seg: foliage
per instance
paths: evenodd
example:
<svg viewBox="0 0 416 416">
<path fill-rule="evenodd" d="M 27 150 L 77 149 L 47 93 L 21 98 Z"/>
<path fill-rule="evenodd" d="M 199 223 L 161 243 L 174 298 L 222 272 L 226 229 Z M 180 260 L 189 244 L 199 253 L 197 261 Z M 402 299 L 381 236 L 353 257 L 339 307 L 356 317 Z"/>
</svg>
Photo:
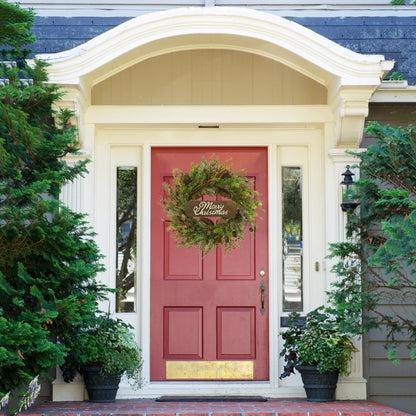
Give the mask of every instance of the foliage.
<svg viewBox="0 0 416 416">
<path fill-rule="evenodd" d="M 80 326 L 76 334 L 72 340 L 71 357 L 72 362 L 75 367 L 82 372 L 82 367 L 86 365 L 95 365 L 102 366 L 102 374 L 119 375 L 124 374 L 129 380 L 132 386 L 138 388 L 141 386 L 141 371 L 142 365 L 141 350 L 135 340 L 131 331 L 132 327 L 121 320 L 117 318 L 113 318 L 108 315 L 100 315 L 90 322 L 91 326 L 85 327 Z"/>
<path fill-rule="evenodd" d="M 387 333 L 388 346 L 391 350 L 388 356 L 397 362 L 395 353 L 398 335 L 402 333 L 402 338 L 407 339 L 411 358 L 416 358 L 416 317 L 413 306 L 406 309 L 405 305 L 416 305 L 415 265 L 416 261 L 416 131 L 414 127 L 401 128 L 383 127 L 376 123 L 370 123 L 366 132 L 375 136 L 376 141 L 363 152 L 355 155 L 360 159 L 362 176 L 355 186 L 355 197 L 361 201 L 361 208 L 355 212 L 348 212 L 347 227 L 350 242 L 330 245 L 331 257 L 337 261 L 332 270 L 338 275 L 338 279 L 329 295 L 330 299 L 337 305 L 337 311 L 346 317 L 345 325 L 351 332 L 364 333 L 375 327 L 383 329 Z M 389 309 L 384 308 L 387 303 L 391 305 Z M 366 312 L 361 317 L 361 310 Z"/>
<path fill-rule="evenodd" d="M 39 383 L 39 376 L 36 376 L 25 388 L 22 396 L 18 398 L 18 403 L 16 408 L 16 412 L 19 413 L 23 409 L 27 410 L 27 409 L 34 404 L 35 400 L 39 394 L 41 386 Z M 10 396 L 10 392 L 0 398 L 0 409 L 5 408 L 9 405 Z"/>
<path fill-rule="evenodd" d="M 389 80 L 394 81 L 401 81 L 405 80 L 405 78 L 403 74 L 402 75 L 399 71 L 395 71 L 389 76 Z"/>
<path fill-rule="evenodd" d="M 3 62 L 0 66 L 0 78 L 6 81 L 0 92 L 0 325 L 0 395 L 4 395 L 64 360 L 67 348 L 65 340 L 73 334 L 75 326 L 87 320 L 94 315 L 98 300 L 106 297 L 106 289 L 95 281 L 95 275 L 104 268 L 100 263 L 100 255 L 91 231 L 82 214 L 75 213 L 61 203 L 58 198 L 63 186 L 86 172 L 86 160 L 69 167 L 63 159 L 68 154 L 76 154 L 79 148 L 76 128 L 70 124 L 71 111 L 65 110 L 57 114 L 51 108 L 61 96 L 57 86 L 47 83 L 46 64 L 35 60 L 30 67 L 25 60 L 27 52 L 22 49 L 22 42 L 32 40 L 31 34 L 26 32 L 32 21 L 33 15 L 7 3 L 0 2 L 0 14 L 3 21 L 9 20 L 19 33 L 3 52 Z"/>
<path fill-rule="evenodd" d="M 189 174 L 178 169 L 174 171 L 173 184 L 164 183 L 165 195 L 163 201 L 169 220 L 169 227 L 178 241 L 178 246 L 199 247 L 205 254 L 216 247 L 221 245 L 227 252 L 239 245 L 239 241 L 243 238 L 247 226 L 252 233 L 256 225 L 255 220 L 258 214 L 256 210 L 261 207 L 261 202 L 258 198 L 259 194 L 254 189 L 252 181 L 241 171 L 233 173 L 231 169 L 224 164 L 221 165 L 217 159 L 204 160 L 198 165 L 192 164 Z M 221 196 L 235 202 L 237 206 L 237 212 L 235 216 L 226 218 L 222 217 L 215 223 L 207 218 L 199 219 L 187 216 L 185 212 L 185 205 L 187 201 L 196 200 L 204 196 Z"/>
<path fill-rule="evenodd" d="M 301 176 L 299 168 L 293 168 L 287 167 L 282 169 L 283 183 L 284 188 L 282 193 L 283 227 L 286 237 L 296 237 L 297 239 L 301 239 L 302 216 L 301 185 Z"/>
<path fill-rule="evenodd" d="M 341 330 L 340 321 L 339 317 L 332 314 L 330 310 L 321 307 L 309 312 L 306 316 L 306 320 L 304 325 L 299 324 L 299 314 L 293 311 L 289 317 L 287 330 L 283 331 L 281 334 L 284 340 L 284 345 L 280 355 L 286 359 L 286 364 L 281 378 L 286 377 L 293 373 L 296 365 L 308 365 L 317 366 L 317 370 L 321 373 L 331 373 L 338 372 L 341 374 L 347 374 L 349 363 L 352 357 L 352 353 L 356 350 L 351 340 L 351 334 L 345 333 Z"/>
<path fill-rule="evenodd" d="M 24 394 L 20 401 L 19 408 L 19 412 L 23 409 L 27 410 L 28 408 L 34 404 L 36 398 L 39 394 L 41 386 L 39 383 L 39 376 L 37 376 L 32 380 L 31 380 L 27 387 L 27 389 Z"/>
<path fill-rule="evenodd" d="M 390 3 L 390 5 L 405 5 L 405 0 L 391 0 Z"/>
<path fill-rule="evenodd" d="M 10 392 L 1 397 L 0 402 L 0 411 L 4 406 L 5 408 L 8 404 L 8 403 L 10 396 Z"/>
<path fill-rule="evenodd" d="M 34 42 L 34 38 L 31 32 L 31 27 L 34 21 L 34 15 L 31 11 L 27 11 L 6 2 L 2 2 L 0 5 L 0 46 L 6 46 L 9 48 L 19 47 L 23 45 L 29 44 Z"/>
</svg>

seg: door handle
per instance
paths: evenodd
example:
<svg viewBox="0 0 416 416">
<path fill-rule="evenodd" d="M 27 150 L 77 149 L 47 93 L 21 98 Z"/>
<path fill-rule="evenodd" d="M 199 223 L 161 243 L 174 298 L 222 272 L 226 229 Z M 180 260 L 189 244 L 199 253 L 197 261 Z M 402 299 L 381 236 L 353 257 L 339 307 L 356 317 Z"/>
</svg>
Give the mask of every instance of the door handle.
<svg viewBox="0 0 416 416">
<path fill-rule="evenodd" d="M 265 301 L 265 291 L 266 287 L 264 282 L 262 279 L 260 287 L 261 299 L 261 306 L 260 310 L 261 314 L 263 314 L 265 313 L 265 309 L 264 305 Z"/>
</svg>

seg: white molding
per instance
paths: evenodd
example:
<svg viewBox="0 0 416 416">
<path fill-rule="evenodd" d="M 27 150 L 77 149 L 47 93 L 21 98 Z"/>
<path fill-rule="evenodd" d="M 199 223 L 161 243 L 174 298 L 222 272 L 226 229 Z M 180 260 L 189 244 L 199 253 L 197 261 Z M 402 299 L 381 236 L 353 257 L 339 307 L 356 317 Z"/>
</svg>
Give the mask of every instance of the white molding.
<svg viewBox="0 0 416 416">
<path fill-rule="evenodd" d="M 230 106 L 224 105 L 214 105 L 182 106 L 178 105 L 160 106 L 143 106 L 125 105 L 121 106 L 109 105 L 89 106 L 86 115 L 86 122 L 101 125 L 145 125 L 149 126 L 156 125 L 171 125 L 192 124 L 197 125 L 202 124 L 227 125 L 238 124 L 243 125 L 250 124 L 254 125 L 269 124 L 275 125 L 279 124 L 320 123 L 331 122 L 333 117 L 330 108 L 325 105 L 251 105 Z"/>
<path fill-rule="evenodd" d="M 141 236 L 141 263 L 140 268 L 142 276 L 140 291 L 140 337 L 144 361 L 144 387 L 136 393 L 125 382 L 121 385 L 118 398 L 155 397 L 165 394 L 180 394 L 185 390 L 197 394 L 227 394 L 250 395 L 257 394 L 272 397 L 304 397 L 304 392 L 297 377 L 292 379 L 289 385 L 283 384 L 278 378 L 281 367 L 278 367 L 279 349 L 279 341 L 277 335 L 279 331 L 279 305 L 275 302 L 269 302 L 270 308 L 269 328 L 270 340 L 270 381 L 256 382 L 149 382 L 150 363 L 150 307 L 149 303 L 150 283 L 150 201 L 150 190 L 151 146 L 188 145 L 206 147 L 208 142 L 213 146 L 267 146 L 269 150 L 269 233 L 270 237 L 269 248 L 270 259 L 269 272 L 270 276 L 269 287 L 269 299 L 276 299 L 281 285 L 276 257 L 276 253 L 280 248 L 276 231 L 279 227 L 275 213 L 280 210 L 280 201 L 275 190 L 278 185 L 277 151 L 278 146 L 302 146 L 306 148 L 317 147 L 316 152 L 321 153 L 319 149 L 321 145 L 317 140 L 321 137 L 322 124 L 306 130 L 303 125 L 289 129 L 266 128 L 235 126 L 224 129 L 196 129 L 190 125 L 174 129 L 162 125 L 158 128 L 141 128 L 137 126 L 108 125 L 97 127 L 97 169 L 94 174 L 101 179 L 101 186 L 105 186 L 106 173 L 102 174 L 100 169 L 105 169 L 106 160 L 110 158 L 109 153 L 114 146 L 118 148 L 136 146 L 142 149 L 141 199 L 143 203 L 141 210 L 142 231 Z M 104 216 L 103 207 L 109 205 L 101 198 L 96 205 L 102 207 L 96 212 L 95 217 Z M 210 140 L 214 135 L 219 137 L 215 140 Z M 97 238 L 106 240 L 105 236 Z"/>
<path fill-rule="evenodd" d="M 75 377 L 72 382 L 68 383 L 63 380 L 62 372 L 58 366 L 56 370 L 57 375 L 55 380 L 52 383 L 52 401 L 56 402 L 67 401 L 84 401 L 86 392 L 85 391 L 85 386 L 83 377 L 77 372 Z"/>
<path fill-rule="evenodd" d="M 335 123 L 334 128 L 335 144 L 340 147 L 349 147 L 353 148 L 358 147 L 362 140 L 365 119 L 368 115 L 369 109 L 369 101 L 376 88 L 375 86 L 363 86 L 354 88 L 344 87 L 340 88 L 335 96 L 330 100 L 330 104 L 333 110 Z"/>
<path fill-rule="evenodd" d="M 416 103 L 416 86 L 409 86 L 407 80 L 401 81 L 394 81 L 384 80 L 377 89 L 373 95 L 370 100 L 371 103 Z"/>
<path fill-rule="evenodd" d="M 362 377 L 347 377 L 345 378 L 339 378 L 337 385 L 336 395 L 335 400 L 367 400 L 367 380 Z"/>
</svg>

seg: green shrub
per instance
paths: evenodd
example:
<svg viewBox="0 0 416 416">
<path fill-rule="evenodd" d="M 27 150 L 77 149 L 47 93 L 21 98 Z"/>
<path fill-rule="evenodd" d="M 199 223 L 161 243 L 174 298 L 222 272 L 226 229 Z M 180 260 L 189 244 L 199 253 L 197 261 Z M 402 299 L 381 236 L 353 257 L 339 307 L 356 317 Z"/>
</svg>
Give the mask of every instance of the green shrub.
<svg viewBox="0 0 416 416">
<path fill-rule="evenodd" d="M 63 363 L 68 347 L 64 341 L 74 333 L 75 327 L 89 320 L 95 313 L 98 301 L 105 298 L 108 289 L 96 282 L 96 274 L 103 269 L 100 253 L 93 239 L 93 234 L 83 215 L 73 212 L 59 201 L 59 196 L 64 185 L 87 172 L 85 160 L 70 166 L 65 163 L 64 156 L 78 153 L 77 129 L 69 122 L 73 114 L 66 109 L 58 113 L 51 108 L 61 97 L 58 86 L 47 83 L 47 64 L 35 60 L 32 67 L 27 64 L 28 50 L 23 49 L 25 43 L 35 41 L 30 31 L 34 15 L 8 3 L 0 2 L 0 27 L 7 30 L 7 36 L 0 36 L 0 45 L 6 46 L 0 53 L 0 79 L 6 80 L 0 90 L 0 323 L 0 398 L 19 386 L 29 383 L 34 377 L 47 372 L 49 368 Z"/>
</svg>

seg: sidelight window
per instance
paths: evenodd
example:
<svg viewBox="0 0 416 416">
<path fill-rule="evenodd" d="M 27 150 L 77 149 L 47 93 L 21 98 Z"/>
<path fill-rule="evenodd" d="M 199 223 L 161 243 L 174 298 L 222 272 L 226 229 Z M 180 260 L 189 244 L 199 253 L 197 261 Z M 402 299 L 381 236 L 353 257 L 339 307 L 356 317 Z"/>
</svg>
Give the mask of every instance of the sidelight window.
<svg viewBox="0 0 416 416">
<path fill-rule="evenodd" d="M 116 308 L 117 312 L 134 312 L 136 309 L 136 275 L 137 263 L 136 259 L 137 247 L 137 167 L 117 167 L 117 211 L 116 264 L 116 288 L 120 291 L 116 293 Z"/>
<path fill-rule="evenodd" d="M 282 167 L 282 238 L 283 280 L 283 312 L 303 311 L 303 250 L 302 227 L 302 169 L 299 167 Z"/>
</svg>

